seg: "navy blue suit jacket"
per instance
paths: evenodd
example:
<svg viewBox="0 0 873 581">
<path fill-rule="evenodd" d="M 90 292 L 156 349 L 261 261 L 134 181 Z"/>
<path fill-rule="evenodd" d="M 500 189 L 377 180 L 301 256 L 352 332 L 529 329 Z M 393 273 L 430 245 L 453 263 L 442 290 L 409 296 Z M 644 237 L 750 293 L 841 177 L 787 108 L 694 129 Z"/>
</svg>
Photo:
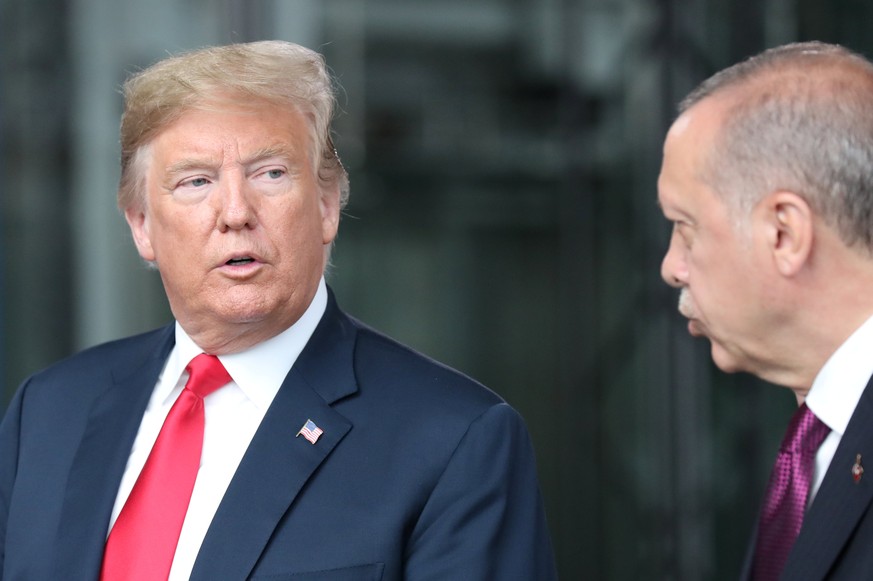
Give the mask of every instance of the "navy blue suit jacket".
<svg viewBox="0 0 873 581">
<path fill-rule="evenodd" d="M 407 349 L 341 313 L 331 296 L 325 315 L 276 396 L 228 488 L 201 547 L 191 578 L 202 581 L 256 579 L 283 580 L 502 580 L 547 581 L 556 577 L 528 433 L 518 414 L 495 394 L 464 376 Z M 83 352 L 31 377 L 18 390 L 0 427 L 0 568 L 3 580 L 97 580 L 110 514 L 142 414 L 173 343 L 172 326 L 143 335 L 110 343 Z M 309 418 L 325 431 L 314 446 L 296 433 Z"/>
<path fill-rule="evenodd" d="M 818 492 L 804 519 L 800 533 L 792 549 L 781 578 L 793 581 L 848 580 L 873 579 L 873 465 L 873 379 L 871 379 L 858 403 Z M 742 579 L 751 579 L 751 568 L 756 538 L 753 534 L 741 576 Z M 856 483 L 851 472 L 859 453 L 862 458 L 862 466 L 866 466 L 866 471 Z"/>
</svg>

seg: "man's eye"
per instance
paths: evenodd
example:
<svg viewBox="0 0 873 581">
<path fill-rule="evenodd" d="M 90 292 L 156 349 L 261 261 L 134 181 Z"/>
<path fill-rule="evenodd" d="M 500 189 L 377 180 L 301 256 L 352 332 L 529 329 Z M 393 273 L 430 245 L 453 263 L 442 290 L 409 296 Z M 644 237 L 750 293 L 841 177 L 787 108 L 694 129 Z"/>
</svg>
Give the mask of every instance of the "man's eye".
<svg viewBox="0 0 873 581">
<path fill-rule="evenodd" d="M 271 178 L 272 179 L 277 179 L 281 178 L 284 174 L 284 170 L 278 169 L 271 169 L 266 172 L 267 177 Z"/>
<path fill-rule="evenodd" d="M 197 188 L 202 187 L 208 184 L 208 179 L 201 177 L 197 177 L 184 181 L 179 185 Z"/>
<path fill-rule="evenodd" d="M 691 243 L 690 235 L 687 228 L 687 224 L 683 222 L 673 222 L 673 229 L 674 235 L 678 235 L 686 246 L 690 247 Z"/>
</svg>

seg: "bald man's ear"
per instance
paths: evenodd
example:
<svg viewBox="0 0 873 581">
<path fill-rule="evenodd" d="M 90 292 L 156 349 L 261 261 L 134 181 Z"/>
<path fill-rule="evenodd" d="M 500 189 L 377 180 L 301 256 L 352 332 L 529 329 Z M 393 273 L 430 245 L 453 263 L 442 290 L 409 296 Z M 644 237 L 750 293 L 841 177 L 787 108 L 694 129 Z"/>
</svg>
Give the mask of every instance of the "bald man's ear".
<svg viewBox="0 0 873 581">
<path fill-rule="evenodd" d="M 792 192 L 778 191 L 765 198 L 759 206 L 766 233 L 766 241 L 772 254 L 775 267 L 784 276 L 793 276 L 799 272 L 809 258 L 814 240 L 814 223 L 812 210 L 807 202 L 800 196 Z"/>
</svg>

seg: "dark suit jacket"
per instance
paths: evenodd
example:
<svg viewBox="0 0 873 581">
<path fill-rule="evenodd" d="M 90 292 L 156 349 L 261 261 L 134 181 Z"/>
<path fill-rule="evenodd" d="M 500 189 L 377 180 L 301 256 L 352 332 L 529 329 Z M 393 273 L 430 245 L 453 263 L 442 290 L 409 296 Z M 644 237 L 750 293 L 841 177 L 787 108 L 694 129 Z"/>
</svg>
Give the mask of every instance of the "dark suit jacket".
<svg viewBox="0 0 873 581">
<path fill-rule="evenodd" d="M 781 578 L 793 581 L 873 579 L 873 513 L 870 508 L 873 497 L 873 379 L 871 379 L 858 403 L 818 492 L 804 519 L 800 533 L 790 554 Z M 755 540 L 753 535 L 741 579 L 751 579 L 751 565 Z M 852 468 L 859 453 L 862 457 L 862 464 L 867 470 L 856 483 L 852 475 Z"/>
<path fill-rule="evenodd" d="M 191 579 L 208 581 L 253 579 L 286 580 L 504 580 L 545 581 L 556 577 L 528 433 L 517 413 L 485 387 L 386 338 L 343 314 L 331 298 L 325 315 L 276 396 L 226 492 L 200 550 Z M 4 580 L 97 580 L 110 514 L 129 452 L 158 375 L 173 344 L 172 326 L 90 349 L 31 377 L 19 389 L 0 428 L 0 564 Z M 314 446 L 296 433 L 309 418 L 325 431 Z"/>
</svg>

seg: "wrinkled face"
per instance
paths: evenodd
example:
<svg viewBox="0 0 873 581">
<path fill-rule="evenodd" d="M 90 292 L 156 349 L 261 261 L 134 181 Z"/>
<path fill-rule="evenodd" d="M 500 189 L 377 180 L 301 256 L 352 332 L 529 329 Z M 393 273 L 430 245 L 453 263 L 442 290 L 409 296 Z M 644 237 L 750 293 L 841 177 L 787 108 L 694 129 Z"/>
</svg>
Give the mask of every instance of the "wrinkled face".
<svg viewBox="0 0 873 581">
<path fill-rule="evenodd" d="M 724 371 L 754 370 L 763 345 L 766 317 L 762 315 L 761 293 L 764 269 L 752 225 L 736 226 L 736 219 L 720 196 L 699 178 L 704 155 L 710 147 L 716 126 L 716 119 L 710 110 L 701 111 L 699 105 L 680 117 L 671 129 L 665 142 L 663 163 L 658 182 L 659 203 L 666 218 L 674 224 L 670 244 L 662 264 L 662 276 L 667 283 L 680 290 L 679 311 L 689 319 L 688 327 L 690 334 L 710 338 L 713 361 Z"/>
<path fill-rule="evenodd" d="M 144 208 L 125 211 L 140 256 L 157 264 L 174 316 L 192 337 L 209 334 L 212 343 L 237 344 L 235 350 L 274 336 L 294 323 L 309 305 L 324 269 L 325 249 L 336 235 L 339 216 L 338 193 L 319 186 L 312 158 L 311 125 L 302 113 L 264 103 L 244 107 L 190 110 L 158 134 L 149 146 L 151 155 L 146 170 L 146 198 Z"/>
</svg>

